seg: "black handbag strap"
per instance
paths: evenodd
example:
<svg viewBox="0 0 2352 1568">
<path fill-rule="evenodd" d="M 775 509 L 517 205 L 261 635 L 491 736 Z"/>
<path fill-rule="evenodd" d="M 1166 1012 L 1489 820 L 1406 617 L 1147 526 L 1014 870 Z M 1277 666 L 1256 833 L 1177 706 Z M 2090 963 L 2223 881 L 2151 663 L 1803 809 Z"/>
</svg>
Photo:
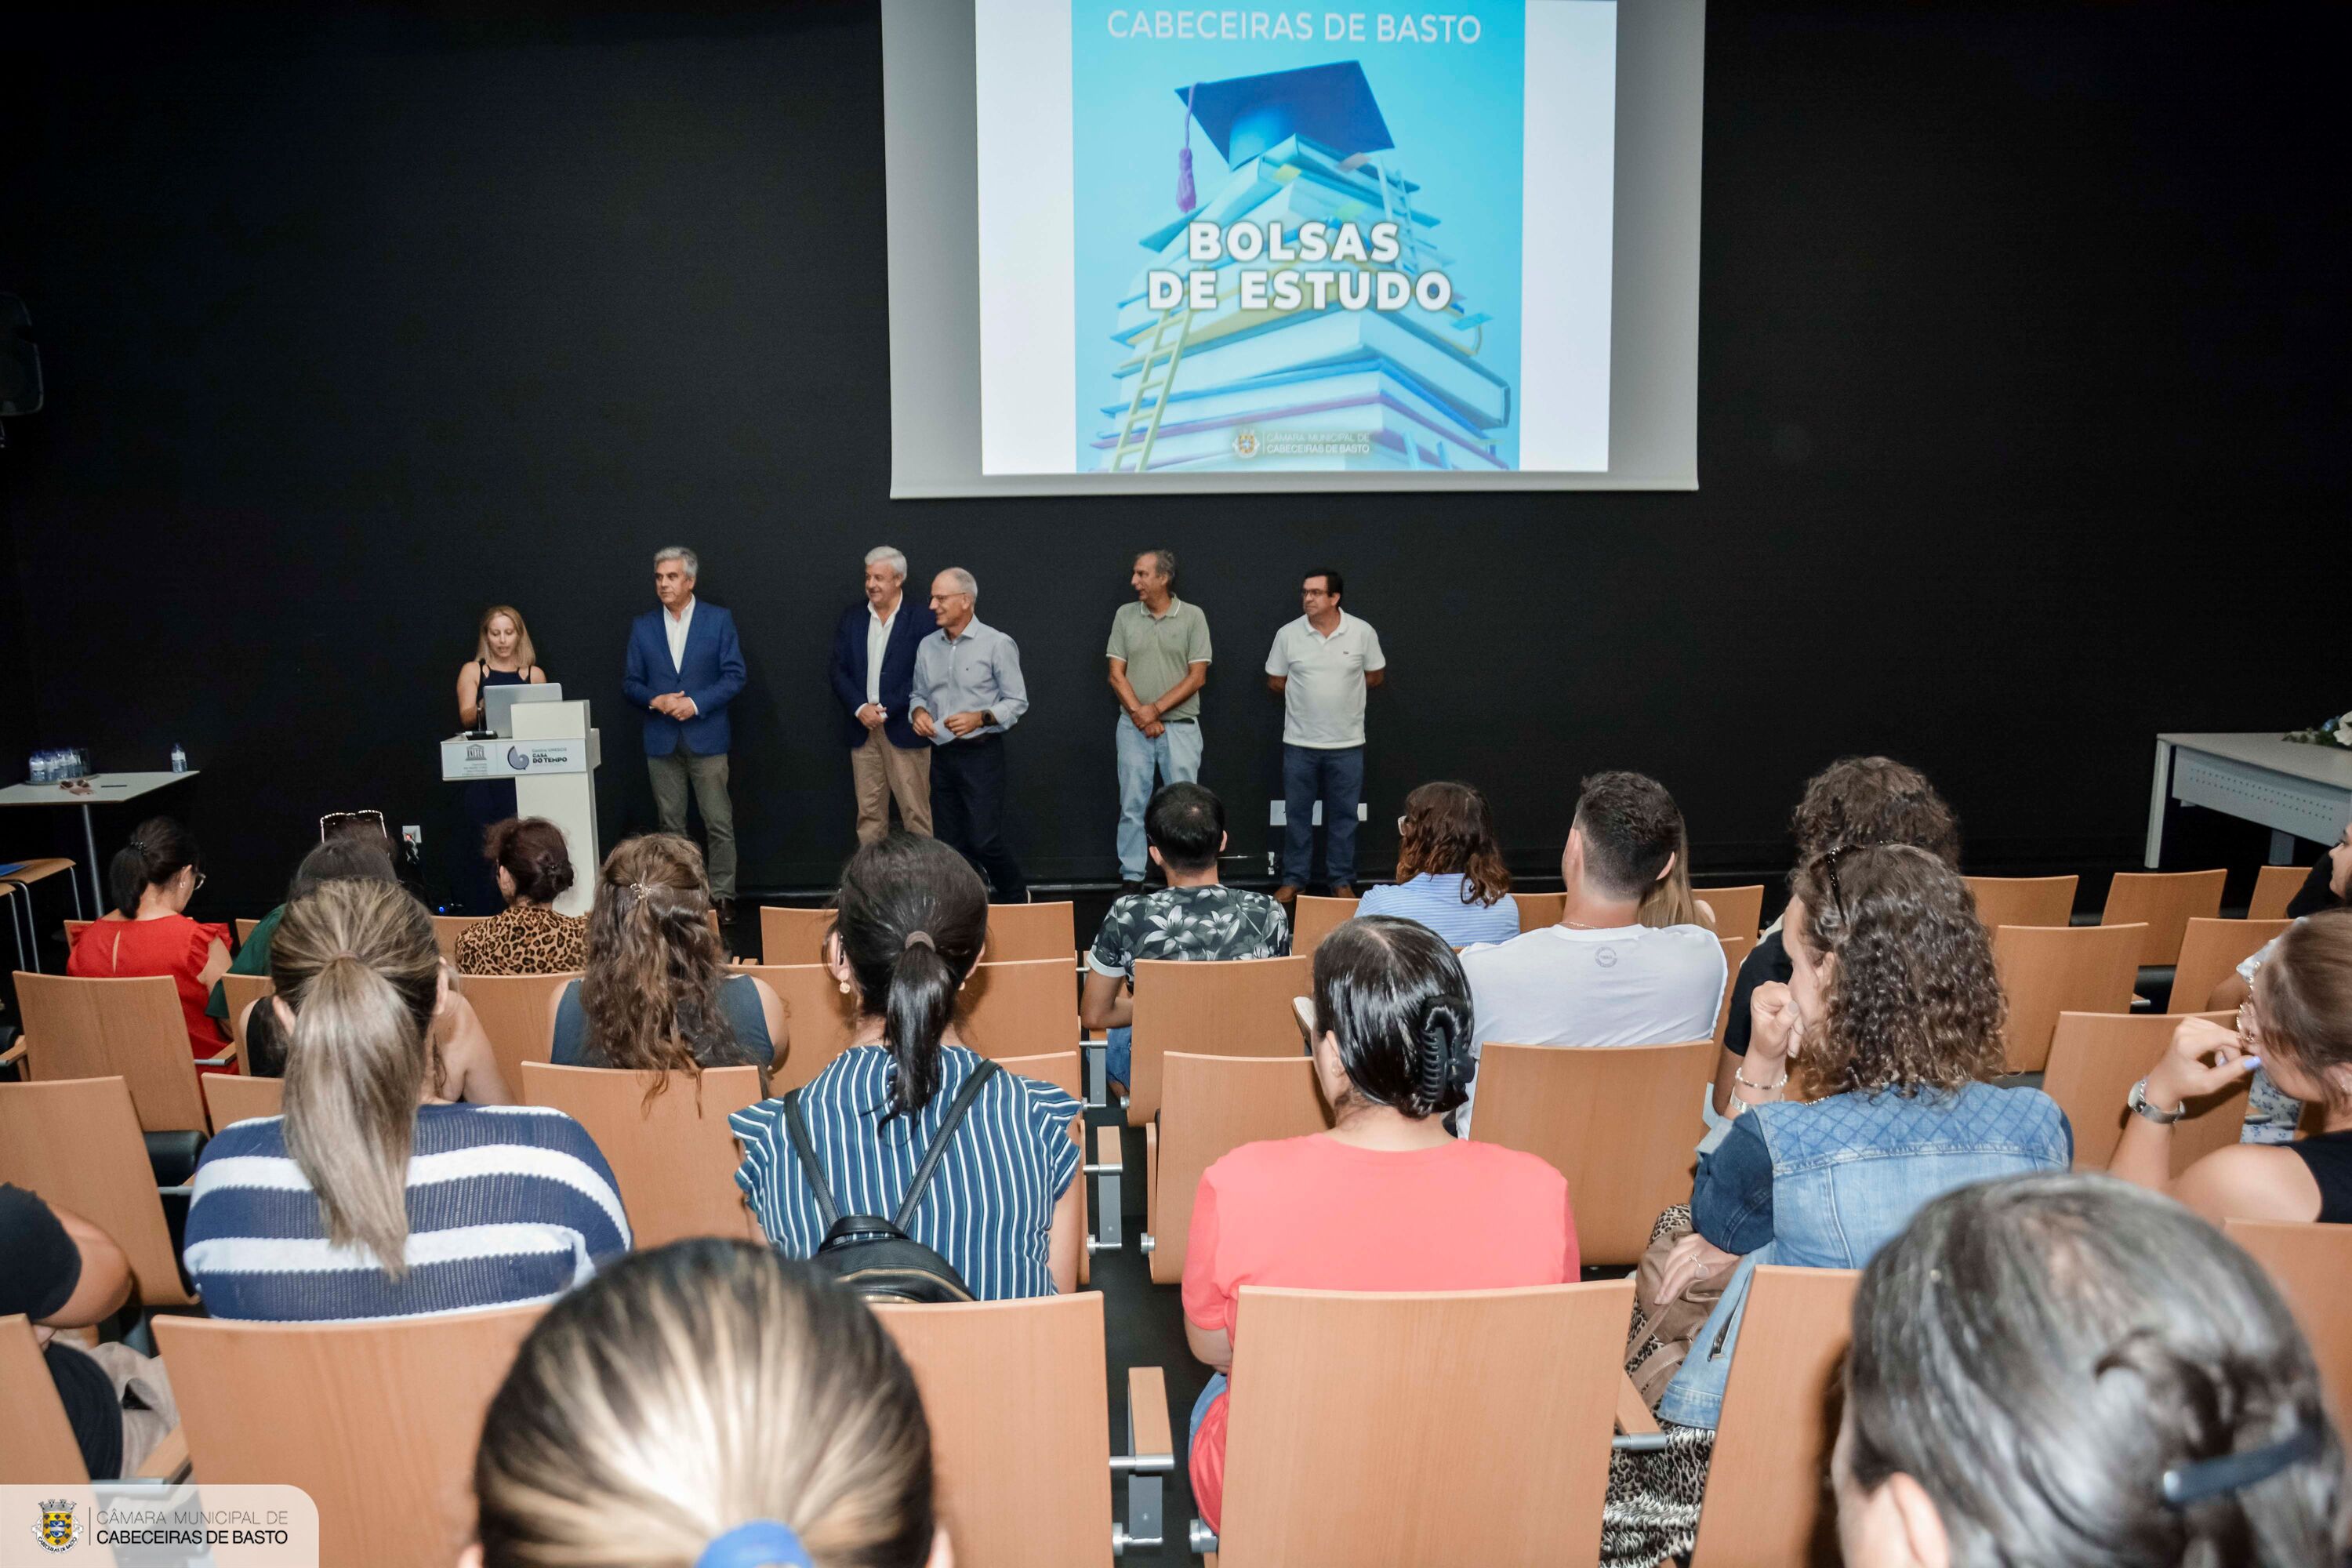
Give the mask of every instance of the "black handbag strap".
<svg viewBox="0 0 2352 1568">
<path fill-rule="evenodd" d="M 951 1102 L 892 1223 L 904 1234 L 925 1189 L 935 1172 L 950 1140 L 988 1080 L 1002 1068 L 994 1059 L 983 1058 Z M 822 1226 L 829 1232 L 840 1218 L 838 1207 L 817 1159 L 800 1102 L 802 1090 L 794 1089 L 782 1098 L 787 1136 L 815 1198 Z"/>
</svg>

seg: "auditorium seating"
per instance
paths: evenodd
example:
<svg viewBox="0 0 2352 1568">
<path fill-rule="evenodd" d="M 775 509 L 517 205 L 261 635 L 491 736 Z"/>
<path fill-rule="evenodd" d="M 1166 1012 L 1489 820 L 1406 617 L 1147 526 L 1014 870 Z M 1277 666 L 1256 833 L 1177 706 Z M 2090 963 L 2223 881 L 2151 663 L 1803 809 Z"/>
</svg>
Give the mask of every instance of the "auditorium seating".
<svg viewBox="0 0 2352 1568">
<path fill-rule="evenodd" d="M 1139 1366 L 1129 1373 L 1125 1453 L 1114 1458 L 1109 1447 L 1104 1298 L 1096 1292 L 1076 1295 L 945 1306 L 877 1304 L 874 1310 L 913 1371 L 930 1428 L 938 1510 L 961 1568 L 1107 1568 L 1116 1552 L 1115 1534 L 1159 1543 L 1163 1479 L 1177 1464 L 1162 1369 Z M 1113 1466 L 1127 1476 L 1127 1521 L 1111 1525 Z"/>
<path fill-rule="evenodd" d="M 1850 1339 L 1852 1300 L 1861 1276 L 1857 1270 L 1795 1268 L 1766 1265 L 1755 1268 L 1727 1380 L 1693 1554 L 1692 1568 L 1839 1568 L 1834 1502 L 1825 1484 L 1839 1420 L 1841 1368 Z"/>
<path fill-rule="evenodd" d="M 279 1483 L 301 1488 L 319 1508 L 321 1563 L 369 1564 L 369 1568 L 447 1568 L 472 1534 L 470 1473 L 485 1410 L 542 1307 L 528 1306 L 403 1320 L 326 1324 L 270 1323 L 165 1317 L 154 1321 L 155 1338 L 170 1373 L 197 1485 Z"/>
<path fill-rule="evenodd" d="M 131 1265 L 140 1302 L 148 1308 L 193 1305 L 196 1298 L 183 1278 L 128 1087 L 120 1076 L 0 1085 L 0 1182 L 25 1188 L 87 1219 L 117 1241 Z"/>
<path fill-rule="evenodd" d="M 1153 1282 L 1172 1285 L 1181 1279 L 1198 1185 L 1208 1166 L 1244 1143 L 1309 1135 L 1328 1130 L 1332 1116 L 1318 1088 L 1311 1058 L 1297 1055 L 1281 1058 L 1223 1057 L 1174 1053 L 1163 1058 L 1162 1106 L 1157 1124 L 1145 1128 L 1147 1198 L 1146 1245 Z"/>
<path fill-rule="evenodd" d="M 2218 917 L 2227 871 L 2218 869 L 2173 873 L 2118 872 L 2113 878 L 2100 922 L 2106 927 L 2138 923 L 2145 927 L 2137 964 L 2154 968 L 2176 963 L 2189 919 Z"/>
<path fill-rule="evenodd" d="M 1990 931 L 2005 925 L 2041 927 L 2063 927 L 2070 924 L 2080 878 L 2074 875 L 2032 878 L 2002 878 L 1967 876 L 1962 879 L 1974 899 L 1979 921 Z"/>
<path fill-rule="evenodd" d="M 1559 922 L 1564 916 L 1566 895 L 1565 891 L 1558 893 L 1529 893 L 1515 892 L 1510 895 L 1517 904 L 1520 917 L 1520 928 L 1523 933 Z"/>
<path fill-rule="evenodd" d="M 1065 901 L 1054 903 L 990 904 L 982 961 L 992 964 L 1053 958 L 1073 963 L 1076 954 L 1074 904 Z"/>
<path fill-rule="evenodd" d="M 33 899 L 33 885 L 63 874 L 78 916 L 82 909 L 79 881 L 75 875 L 76 863 L 68 858 L 35 858 L 15 862 L 0 878 L 0 900 L 6 900 L 12 934 L 16 941 L 18 965 L 39 973 L 39 920 Z"/>
<path fill-rule="evenodd" d="M 1486 1044 L 1481 1049 L 1473 1130 L 1475 1139 L 1535 1153 L 1559 1168 L 1568 1182 L 1582 1260 L 1589 1266 L 1638 1264 L 1661 1210 L 1689 1200 L 1697 1142 L 1706 1131 L 1700 1104 L 1713 1079 L 1719 1047 L 1710 1040 L 1645 1047 L 1591 1047 Z"/>
<path fill-rule="evenodd" d="M 229 1074 L 207 1074 L 201 1079 L 211 1130 L 215 1132 L 236 1121 L 277 1116 L 282 1111 L 283 1080 L 278 1078 L 257 1078 Z"/>
<path fill-rule="evenodd" d="M 0 1409 L 8 1412 L 7 1441 L 0 1444 L 0 1486 L 83 1485 L 89 1479 L 79 1446 L 28 1318 L 21 1314 L 0 1316 Z"/>
<path fill-rule="evenodd" d="M 2284 931 L 2291 922 L 2285 920 L 2229 920 L 2198 917 L 2189 921 L 2175 967 L 2168 1013 L 2177 1015 L 2204 1011 L 2215 987 L 2233 973 L 2238 964 Z"/>
<path fill-rule="evenodd" d="M 823 960 L 823 939 L 835 919 L 832 909 L 809 909 L 762 905 L 760 910 L 761 935 L 761 961 L 763 967 L 821 963 Z"/>
<path fill-rule="evenodd" d="M 741 1158 L 726 1118 L 761 1100 L 759 1068 L 751 1066 L 705 1068 L 701 1074 L 637 1072 L 524 1061 L 515 1088 L 522 1102 L 561 1110 L 585 1127 L 613 1171 L 637 1249 L 649 1249 L 686 1237 L 713 1235 L 760 1240 L 761 1231 L 732 1178 Z M 648 1095 L 656 1080 L 668 1079 L 662 1092 Z"/>
<path fill-rule="evenodd" d="M 1162 1057 L 1171 1052 L 1227 1056 L 1296 1057 L 1303 1051 L 1290 1001 L 1312 994 L 1312 959 L 1297 955 L 1272 959 L 1191 962 L 1144 960 L 1136 962 L 1132 1044 L 1133 1057 L 1127 1118 L 1131 1126 L 1148 1125 L 1160 1107 Z"/>
<path fill-rule="evenodd" d="M 2026 927 L 2003 925 L 1992 931 L 1993 956 L 2009 1005 L 2007 1068 L 2013 1073 L 2040 1071 L 2045 1063 L 2058 1015 L 2066 1011 L 2129 1013 L 2147 930 L 2143 925 Z"/>
<path fill-rule="evenodd" d="M 2259 868 L 2247 911 L 2248 919 L 2256 921 L 2285 919 L 2287 906 L 2307 879 L 2309 871 L 2307 867 L 2286 865 L 2267 865 Z"/>
<path fill-rule="evenodd" d="M 261 918 L 237 918 L 233 922 L 236 932 L 237 943 L 240 948 L 250 940 L 254 932 L 261 923 Z"/>
<path fill-rule="evenodd" d="M 2173 1016 L 2065 1012 L 2058 1016 L 2042 1087 L 2067 1115 L 2074 1139 L 2075 1170 L 2106 1170 L 2130 1114 L 2125 1105 L 2131 1086 L 2147 1074 L 2167 1049 L 2183 1018 Z M 2189 1102 L 2188 1119 L 2176 1125 L 2172 1136 L 2172 1172 L 2176 1175 L 2206 1152 L 2239 1141 L 2247 1102 L 2247 1080 L 2242 1079 L 2221 1093 Z M 2227 1026 L 2235 1016 L 2226 1013 L 2202 1015 Z"/>
<path fill-rule="evenodd" d="M 1311 896 L 1301 893 L 1296 898 L 1291 915 L 1292 931 L 1291 952 L 1293 955 L 1310 955 L 1322 938 L 1346 921 L 1354 918 L 1360 900 L 1355 898 L 1334 898 Z"/>
<path fill-rule="evenodd" d="M 1705 903 L 1714 915 L 1710 926 L 1719 937 L 1728 941 L 1745 939 L 1752 942 L 1759 932 L 1764 884 L 1753 884 L 1721 888 L 1694 888 L 1694 897 Z"/>
<path fill-rule="evenodd" d="M 1004 963 L 984 962 L 974 966 L 964 988 L 959 1036 L 969 1048 L 989 1057 L 1024 1056 L 1077 1044 L 1080 1037 L 1077 1005 L 1077 981 L 1070 956 L 1054 957 Z"/>
<path fill-rule="evenodd" d="M 779 1095 L 812 1081 L 833 1059 L 848 1048 L 856 1029 L 856 1011 L 854 998 L 842 993 L 839 983 L 824 964 L 812 963 L 788 965 L 764 964 L 741 966 L 738 972 L 763 980 L 774 990 L 784 1005 L 788 1034 L 786 1054 L 771 1070 L 771 1092 Z"/>
<path fill-rule="evenodd" d="M 227 1011 L 226 1026 L 242 1059 L 244 1053 L 242 1033 L 247 1008 L 253 1003 L 274 993 L 274 983 L 268 974 L 253 975 L 226 973 L 220 979 Z"/>
<path fill-rule="evenodd" d="M 1757 944 L 1759 939 L 1751 935 L 1747 937 L 1717 937 L 1723 946 L 1726 963 L 1726 975 L 1723 995 L 1719 1004 L 1712 1038 L 1720 1046 L 1727 1035 L 1730 1009 L 1739 969 Z"/>
<path fill-rule="evenodd" d="M 35 1081 L 119 1077 L 127 1084 L 142 1129 L 154 1134 L 205 1129 L 206 1122 L 185 1020 L 173 980 L 167 977 L 87 978 L 16 973 L 14 979 L 24 1026 L 23 1047 L 28 1077 Z M 223 1066 L 235 1062 L 235 1047 L 224 1042 L 217 1053 L 202 1059 L 202 1066 Z"/>
<path fill-rule="evenodd" d="M 2312 1349 L 2331 1412 L 2339 1426 L 2352 1412 L 2352 1295 L 2346 1287 L 2352 1275 L 2352 1226 L 2336 1224 L 2256 1222 L 2232 1218 L 2223 1226 L 2226 1235 L 2257 1261 L 2274 1282 Z"/>
<path fill-rule="evenodd" d="M 488 917 L 436 914 L 432 916 L 436 947 L 444 960 L 455 964 L 457 941 L 467 929 Z"/>
<path fill-rule="evenodd" d="M 458 977 L 459 989 L 474 1010 L 493 1049 L 502 1079 L 510 1092 L 519 1092 L 524 1061 L 548 1062 L 551 1055 L 554 1012 L 565 985 L 583 977 L 578 972 L 553 974 L 509 976 L 468 975 Z"/>
<path fill-rule="evenodd" d="M 1242 1290 L 1217 1561 L 1225 1568 L 1276 1564 L 1475 1563 L 1489 1568 L 1586 1563 L 1595 1560 L 1633 1280 L 1464 1293 L 1346 1293 L 1245 1288 Z"/>
<path fill-rule="evenodd" d="M 79 941 L 81 933 L 87 927 L 95 922 L 89 920 L 77 919 L 68 919 L 63 921 L 63 927 L 66 942 L 69 949 Z"/>
</svg>

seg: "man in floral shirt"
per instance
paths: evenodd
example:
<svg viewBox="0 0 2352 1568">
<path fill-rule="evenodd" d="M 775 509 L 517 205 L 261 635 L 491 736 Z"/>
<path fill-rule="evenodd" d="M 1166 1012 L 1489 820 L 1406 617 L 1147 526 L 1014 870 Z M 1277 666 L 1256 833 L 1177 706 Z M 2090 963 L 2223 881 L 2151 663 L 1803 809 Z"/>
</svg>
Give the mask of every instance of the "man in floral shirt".
<svg viewBox="0 0 2352 1568">
<path fill-rule="evenodd" d="M 1081 1005 L 1081 1021 L 1087 1029 L 1108 1028 L 1108 1077 L 1123 1087 L 1129 1082 L 1133 970 L 1137 960 L 1234 960 L 1284 956 L 1289 952 L 1289 929 L 1280 906 L 1265 895 L 1220 885 L 1217 858 L 1226 845 L 1224 808 L 1214 794 L 1194 782 L 1166 784 L 1152 796 L 1145 815 L 1150 859 L 1163 870 L 1169 886 L 1160 890 L 1119 898 L 1112 906 L 1087 956 L 1088 970 Z"/>
</svg>

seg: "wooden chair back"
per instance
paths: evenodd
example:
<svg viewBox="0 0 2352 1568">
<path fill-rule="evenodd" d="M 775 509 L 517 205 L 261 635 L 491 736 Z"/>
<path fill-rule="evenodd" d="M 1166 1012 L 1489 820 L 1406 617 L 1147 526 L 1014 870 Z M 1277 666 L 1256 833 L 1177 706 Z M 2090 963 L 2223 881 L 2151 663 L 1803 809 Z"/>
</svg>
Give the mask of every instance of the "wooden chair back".
<svg viewBox="0 0 2352 1568">
<path fill-rule="evenodd" d="M 22 1314 L 0 1315 L 0 1408 L 9 1412 L 9 1438 L 0 1445 L 0 1485 L 86 1485 L 89 1479 L 83 1457 L 28 1318 Z"/>
<path fill-rule="evenodd" d="M 2062 1011 L 2129 1014 L 2145 937 L 2144 928 L 2135 925 L 2026 927 L 2004 925 L 1992 931 L 1993 956 L 2008 1004 L 2007 1069 L 2011 1073 L 2041 1071 L 2048 1058 L 2053 1032 Z"/>
<path fill-rule="evenodd" d="M 1510 895 L 1517 905 L 1520 917 L 1520 928 L 1523 932 L 1559 923 L 1564 915 L 1566 895 L 1563 891 L 1557 893 L 1528 893 L 1515 892 Z"/>
<path fill-rule="evenodd" d="M 1292 933 L 1291 951 L 1293 955 L 1310 955 L 1324 936 L 1348 920 L 1354 918 L 1360 900 L 1356 898 L 1317 897 L 1301 894 L 1296 898 L 1291 916 Z"/>
<path fill-rule="evenodd" d="M 492 1047 L 502 1080 L 512 1089 L 520 1086 L 523 1063 L 550 1061 L 556 1005 L 565 986 L 583 977 L 579 971 L 546 975 L 466 975 L 457 978 L 461 992 L 473 1008 Z"/>
<path fill-rule="evenodd" d="M 2277 1287 L 2311 1348 L 2320 1373 L 2326 1401 L 2339 1426 L 2352 1411 L 2352 1293 L 2347 1293 L 2346 1281 L 2352 1279 L 2352 1225 L 2264 1222 L 2231 1219 L 2225 1222 L 2224 1234 L 2254 1258 Z"/>
<path fill-rule="evenodd" d="M 2071 875 L 2033 878 L 1963 877 L 1963 880 L 1973 896 L 1979 921 L 1990 932 L 2004 925 L 2062 927 L 2070 924 L 2080 878 Z"/>
<path fill-rule="evenodd" d="M 261 919 L 236 918 L 234 922 L 237 942 L 240 948 L 250 940 L 254 932 L 261 923 Z"/>
<path fill-rule="evenodd" d="M 974 966 L 961 998 L 959 1036 L 969 1047 L 986 1057 L 1025 1056 L 1076 1044 L 1081 1036 L 1076 1002 L 1078 980 L 1072 957 L 1065 956 L 1001 963 L 983 962 Z"/>
<path fill-rule="evenodd" d="M 1323 1100 L 1309 1058 L 1267 1058 L 1213 1057 L 1177 1053 L 1165 1058 L 1161 1114 L 1156 1131 L 1146 1130 L 1153 1147 L 1150 1159 L 1147 1227 L 1155 1239 L 1149 1258 L 1152 1281 L 1164 1285 L 1181 1282 L 1199 1183 L 1209 1165 L 1244 1143 L 1308 1135 L 1327 1131 L 1332 1123 L 1330 1109 Z"/>
<path fill-rule="evenodd" d="M 785 1007 L 788 1037 L 785 1057 L 771 1068 L 771 1093 L 779 1096 L 810 1082 L 849 1047 L 856 1027 L 856 998 L 842 994 L 839 984 L 824 963 L 742 965 L 738 972 L 763 980 L 775 991 Z"/>
<path fill-rule="evenodd" d="M 212 1131 L 216 1132 L 236 1121 L 274 1117 L 282 1113 L 283 1079 L 207 1073 L 201 1080 Z"/>
<path fill-rule="evenodd" d="M 2248 920 L 2258 921 L 2285 919 L 2287 907 L 2308 877 L 2308 868 L 2288 865 L 2265 865 L 2258 869 L 2247 912 Z"/>
<path fill-rule="evenodd" d="M 85 1218 L 111 1237 L 123 1250 L 132 1269 L 140 1302 L 146 1307 L 194 1305 L 195 1298 L 184 1283 L 128 1087 L 120 1076 L 0 1085 L 0 1181 L 30 1190 Z"/>
<path fill-rule="evenodd" d="M 320 1528 L 319 1561 L 387 1568 L 447 1568 L 470 1537 L 475 1520 L 470 1475 L 487 1407 L 543 1307 L 532 1305 L 480 1312 L 354 1323 L 278 1323 L 165 1317 L 154 1320 L 154 1336 L 168 1366 L 195 1479 L 205 1485 L 280 1482 L 300 1487 L 317 1505 Z"/>
<path fill-rule="evenodd" d="M 2168 873 L 2120 872 L 2114 875 L 2101 919 L 2101 925 L 2144 924 L 2147 928 L 2137 959 L 2140 965 L 2168 965 L 2177 963 L 2189 919 L 2218 917 L 2227 872 L 2222 868 L 2203 871 Z"/>
<path fill-rule="evenodd" d="M 1057 958 L 1074 969 L 1076 951 L 1074 903 L 1066 901 L 1051 903 L 990 904 L 982 961 L 988 964 Z"/>
<path fill-rule="evenodd" d="M 187 1026 L 174 983 L 170 977 L 91 978 L 18 973 L 15 976 L 26 1044 L 28 1077 L 36 1081 L 120 1077 L 127 1083 L 142 1129 L 152 1132 L 205 1127 Z"/>
<path fill-rule="evenodd" d="M 834 910 L 768 906 L 760 908 L 761 967 L 823 963 L 823 940 L 835 917 Z"/>
<path fill-rule="evenodd" d="M 1840 1420 L 1840 1371 L 1850 1341 L 1852 1303 L 1860 1271 L 1766 1266 L 1755 1270 L 1729 1373 L 1692 1558 L 1694 1568 L 1785 1568 L 1798 1564 L 1839 1568 L 1834 1505 L 1824 1484 Z"/>
<path fill-rule="evenodd" d="M 1689 1199 L 1698 1142 L 1706 1133 L 1700 1099 L 1711 1084 L 1720 1048 L 1711 1040 L 1656 1046 L 1594 1047 L 1486 1044 L 1481 1047 L 1472 1137 L 1542 1156 L 1566 1176 L 1582 1261 L 1588 1265 L 1638 1264 L 1660 1211 Z"/>
<path fill-rule="evenodd" d="M 2065 1112 L 2073 1132 L 2074 1169 L 2102 1172 L 2108 1167 L 2129 1116 L 2125 1103 L 2131 1086 L 2147 1074 L 2165 1052 L 2183 1018 L 2176 1016 L 2066 1012 L 2058 1016 L 2041 1087 Z M 2238 1142 L 2247 1104 L 2248 1080 L 2242 1079 L 2221 1093 L 2189 1103 L 2189 1118 L 2176 1125 L 2172 1138 L 2172 1173 L 2177 1175 L 2208 1152 Z M 2233 1020 L 2233 1013 L 2201 1015 L 2225 1026 Z"/>
<path fill-rule="evenodd" d="M 1244 1288 L 1239 1309 L 1219 1556 L 1222 1568 L 1282 1563 L 1546 1565 L 1595 1560 L 1633 1280 L 1460 1293 L 1349 1293 Z"/>
<path fill-rule="evenodd" d="M 435 931 L 436 944 L 443 959 L 455 964 L 457 941 L 466 930 L 488 917 L 434 914 L 432 918 Z"/>
<path fill-rule="evenodd" d="M 961 1568 L 1108 1568 L 1112 1502 L 1103 1296 L 1088 1290 L 1069 1296 L 938 1306 L 875 1304 L 875 1314 L 897 1343 L 915 1377 L 930 1428 L 937 1507 Z"/>
<path fill-rule="evenodd" d="M 1724 952 L 1726 969 L 1724 992 L 1719 1004 L 1713 1034 L 1714 1040 L 1719 1047 L 1726 1037 L 1732 999 L 1740 968 L 1759 940 L 1754 934 L 1745 937 L 1719 937 Z"/>
<path fill-rule="evenodd" d="M 1129 1123 L 1147 1125 L 1160 1110 L 1163 1058 L 1168 1053 L 1256 1057 L 1300 1057 L 1305 1051 L 1291 1005 L 1293 998 L 1312 994 L 1312 958 L 1295 955 L 1275 959 L 1192 962 L 1140 960 L 1136 963 Z"/>
<path fill-rule="evenodd" d="M 2167 1012 L 2175 1016 L 2204 1011 L 2214 989 L 2233 973 L 2238 964 L 2284 931 L 2292 922 L 2286 920 L 2230 920 L 2198 917 L 2189 921 L 2175 965 L 2175 973 Z"/>
<path fill-rule="evenodd" d="M 226 1022 L 232 1040 L 239 1047 L 240 1060 L 243 1059 L 243 1023 L 247 1007 L 255 1002 L 274 993 L 274 982 L 268 974 L 254 975 L 226 973 L 220 978 L 228 1011 Z"/>
<path fill-rule="evenodd" d="M 1722 888 L 1693 888 L 1694 898 L 1703 901 L 1713 912 L 1712 929 L 1725 940 L 1744 939 L 1754 942 L 1760 930 L 1764 884 L 1751 884 Z"/>
<path fill-rule="evenodd" d="M 68 918 L 62 921 L 66 942 L 68 949 L 78 942 L 82 933 L 95 921 Z"/>
<path fill-rule="evenodd" d="M 612 1168 L 637 1249 L 650 1249 L 684 1237 L 711 1236 L 759 1240 L 761 1233 L 733 1179 L 741 1156 L 727 1118 L 761 1100 L 759 1069 L 750 1066 L 707 1068 L 701 1074 L 639 1072 L 525 1061 L 519 1086 L 522 1102 L 561 1110 L 584 1127 Z M 667 1079 L 662 1092 L 647 1097 L 655 1082 Z"/>
</svg>

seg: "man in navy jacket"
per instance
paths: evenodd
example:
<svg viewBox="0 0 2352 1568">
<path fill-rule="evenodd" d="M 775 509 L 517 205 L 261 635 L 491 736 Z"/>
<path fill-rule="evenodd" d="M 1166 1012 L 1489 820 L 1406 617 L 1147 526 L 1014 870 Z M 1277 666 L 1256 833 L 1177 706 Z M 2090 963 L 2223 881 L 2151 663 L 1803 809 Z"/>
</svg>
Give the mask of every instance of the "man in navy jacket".
<svg viewBox="0 0 2352 1568">
<path fill-rule="evenodd" d="M 691 550 L 670 546 L 655 556 L 656 594 L 662 607 L 637 617 L 632 626 L 624 689 L 630 700 L 646 710 L 644 742 L 662 831 L 685 835 L 690 786 L 708 834 L 708 876 L 722 924 L 732 924 L 738 858 L 729 786 L 730 723 L 727 708 L 746 684 L 746 670 L 730 612 L 719 606 L 700 605 L 694 593 L 699 561 Z"/>
<path fill-rule="evenodd" d="M 908 701 L 918 645 L 936 628 L 936 618 L 927 606 L 907 603 L 904 592 L 908 568 L 905 554 L 891 546 L 878 546 L 865 556 L 864 603 L 845 611 L 837 627 L 830 662 L 831 683 L 846 715 L 841 733 L 850 751 L 857 814 L 856 833 L 860 843 L 877 842 L 887 834 L 889 802 L 895 797 L 902 822 L 909 833 L 931 834 L 929 780 L 931 747 L 909 725 Z"/>
</svg>

